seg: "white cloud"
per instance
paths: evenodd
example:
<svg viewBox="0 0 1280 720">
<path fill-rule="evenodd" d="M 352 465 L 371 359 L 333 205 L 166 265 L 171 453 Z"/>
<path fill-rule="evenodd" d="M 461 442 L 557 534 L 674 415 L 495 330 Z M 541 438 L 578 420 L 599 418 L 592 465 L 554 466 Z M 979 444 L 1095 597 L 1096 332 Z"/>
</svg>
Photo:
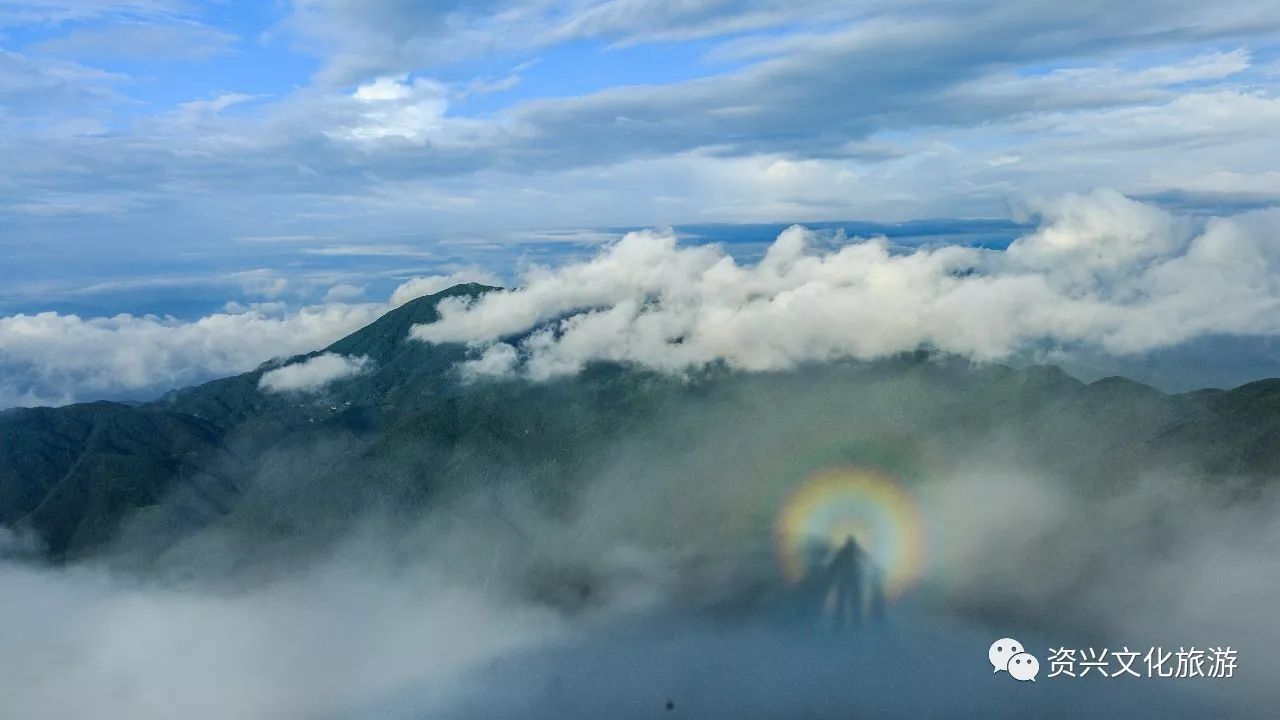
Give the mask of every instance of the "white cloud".
<svg viewBox="0 0 1280 720">
<path fill-rule="evenodd" d="M 410 83 L 401 79 L 381 78 L 373 82 L 358 87 L 352 97 L 356 103 L 354 118 L 347 126 L 330 132 L 333 136 L 356 141 L 375 141 L 390 138 L 398 138 L 418 143 L 425 143 L 440 136 L 445 127 L 445 113 L 448 107 L 447 92 L 442 85 L 420 78 Z"/>
<path fill-rule="evenodd" d="M 78 28 L 66 34 L 36 44 L 35 49 L 44 54 L 79 58 L 144 60 L 167 59 L 204 59 L 230 51 L 237 38 L 230 33 L 193 23 L 169 24 L 141 23 L 124 23 L 91 28 Z"/>
<path fill-rule="evenodd" d="M 161 17 L 177 14 L 187 3 L 183 0 L 0 0 L 0 26 L 36 23 L 57 23 L 107 18 L 112 19 L 128 19 Z"/>
<path fill-rule="evenodd" d="M 459 284 L 474 283 L 497 287 L 502 285 L 502 280 L 490 272 L 478 269 L 459 271 L 449 275 L 426 276 L 413 278 L 400 285 L 393 293 L 390 300 L 391 306 L 398 307 L 414 299 L 439 292 Z"/>
<path fill-rule="evenodd" d="M 133 84 L 83 78 L 41 88 L 38 99 L 12 103 L 44 119 L 0 136 L 0 154 L 15 158 L 0 174 L 0 212 L 9 209 L 31 231 L 108 238 L 100 223 L 54 226 L 48 216 L 115 212 L 147 228 L 206 217 L 231 236 L 260 234 L 261 220 L 289 217 L 289 234 L 352 237 L 376 223 L 391 236 L 428 223 L 447 232 L 728 221 L 992 215 L 1007 197 L 1023 193 L 1053 195 L 1101 185 L 1147 195 L 1175 189 L 1198 169 L 1254 174 L 1276 150 L 1274 92 L 1253 60 L 1276 35 L 1277 23 L 1251 3 L 1138 3 L 1116 12 L 1078 14 L 1075 8 L 1045 3 L 1010 14 L 996 4 L 799 2 L 596 2 L 552 4 L 306 0 L 285 25 L 303 31 L 325 67 L 311 85 L 220 114 L 213 88 L 203 89 L 187 112 L 163 112 L 122 123 L 138 106 L 116 102 L 102 118 L 76 111 L 77 131 L 66 130 L 63 102 Z M 445 76 L 436 62 L 585 38 L 624 43 L 687 36 L 741 37 L 770 46 L 727 64 L 710 59 L 696 79 L 618 87 L 552 87 L 532 71 L 508 104 L 480 110 L 464 100 L 473 78 Z M 21 150 L 39 140 L 44 151 L 35 157 Z M 769 30 L 804 19 L 804 30 Z M 43 138 L 52 126 L 71 137 Z M 89 179 L 113 177 L 109 189 Z"/>
<path fill-rule="evenodd" d="M 282 26 L 299 31 L 322 68 L 311 81 L 273 98 L 246 95 L 247 88 L 201 88 L 174 109 L 123 100 L 142 86 L 123 75 L 21 52 L 0 52 L 0 210 L 16 242 L 43 248 L 14 261 L 19 278 L 57 252 L 173 254 L 204 251 L 216 237 L 294 238 L 408 237 L 427 228 L 443 236 L 511 237 L 530 227 L 658 226 L 702 221 L 793 221 L 997 215 L 1010 197 L 1056 195 L 1102 185 L 1133 195 L 1216 193 L 1259 204 L 1280 200 L 1273 159 L 1280 150 L 1280 106 L 1266 49 L 1277 36 L 1277 15 L 1242 0 L 1214 4 L 1140 2 L 1099 14 L 1039 0 L 1012 14 L 998 3 L 770 2 L 585 0 L 568 4 L 493 1 L 299 0 Z M 479 79 L 444 71 L 436 63 L 479 57 L 509 65 L 544 47 L 585 38 L 622 45 L 695 36 L 709 38 L 707 62 L 692 72 L 638 76 L 634 87 L 547 83 L 546 72 L 566 59 L 549 54 L 541 71 L 522 67 Z M 162 0 L 0 0 L 0 23 L 98 20 L 109 25 L 200 24 L 198 5 Z M 62 372 L 72 362 L 60 359 L 51 366 L 9 375 L 5 397 L 62 399 L 137 389 L 132 383 Z M 350 278 L 333 277 L 309 287 L 262 270 L 240 277 L 251 295 L 292 300 Z M 205 363 L 176 354 L 172 364 L 156 360 L 158 387 L 244 367 L 238 363 Z M 379 254 L 446 259 L 436 248 L 392 242 L 357 246 L 345 241 L 309 251 L 327 255 Z M 523 78 L 509 104 L 462 100 L 492 82 L 506 85 Z M 565 48 L 570 62 L 597 50 L 595 41 Z M 1155 263 L 1169 259 L 1155 236 L 1143 252 Z M 198 227 L 187 247 L 173 237 L 172 227 Z M 105 366 L 115 355 L 107 351 L 86 365 Z M 1138 260 L 1109 255 L 1122 271 Z M 397 302 L 440 285 L 400 292 Z M 626 53 L 600 56 L 608 68 Z M 1060 255 L 1075 261 L 1092 246 Z M 1076 283 L 1102 271 L 1090 265 Z"/>
<path fill-rule="evenodd" d="M 423 341 L 489 343 L 535 329 L 521 344 L 522 372 L 536 379 L 571 373 L 593 360 L 624 361 L 671 373 L 717 361 L 745 370 L 769 370 L 840 358 L 874 358 L 927 345 L 981 359 L 1000 358 L 1047 343 L 1054 346 L 1090 345 L 1117 354 L 1169 346 L 1210 333 L 1279 334 L 1280 324 L 1280 209 L 1211 220 L 1204 227 L 1107 190 L 1038 205 L 1042 226 L 1003 251 L 951 246 L 894 254 L 883 239 L 862 240 L 830 251 L 814 247 L 812 234 L 799 226 L 783 232 L 756 265 L 740 265 L 717 247 L 680 247 L 671 233 L 633 232 L 592 259 L 555 269 L 535 268 L 524 275 L 518 289 L 489 294 L 477 302 L 444 301 L 439 322 L 414 327 L 413 336 Z M 465 370 L 505 372 L 512 366 L 515 350 L 496 344 Z"/>
<path fill-rule="evenodd" d="M 1204 221 L 1182 217 L 1109 191 L 1032 204 L 1025 212 L 1042 216 L 1041 226 L 1003 252 L 945 245 L 900 255 L 881 239 L 860 240 L 834 250 L 799 227 L 783 232 L 759 264 L 741 265 L 715 246 L 681 246 L 670 233 L 635 232 L 605 247 L 596 258 L 555 268 L 532 267 L 518 279 L 516 290 L 495 293 L 472 305 L 446 301 L 441 322 L 414 329 L 420 340 L 474 342 L 482 353 L 462 370 L 471 376 L 520 373 L 539 378 L 574 371 L 592 359 L 621 360 L 672 372 L 718 360 L 746 369 L 767 369 L 843 357 L 873 357 L 926 344 L 979 358 L 997 358 L 1028 349 L 1085 345 L 1107 353 L 1132 353 L 1165 347 L 1213 333 L 1274 334 L 1280 331 L 1280 210 L 1261 211 Z M 225 311 L 190 322 L 147 316 L 92 318 L 47 313 L 0 317 L 0 406 L 62 403 L 106 397 L 138 397 L 250 369 L 267 359 L 314 351 L 361 327 L 393 307 L 463 282 L 504 285 L 493 273 L 474 269 L 404 281 L 386 303 L 330 304 L 291 310 L 284 304 L 228 305 Z M 261 292 L 285 290 L 269 273 L 251 273 L 240 279 Z M 494 343 L 554 321 L 557 333 L 537 332 L 518 348 Z M 339 286 L 331 298 L 354 297 L 354 287 Z"/>
<path fill-rule="evenodd" d="M 316 392 L 335 381 L 355 376 L 365 371 L 371 360 L 367 357 L 357 357 L 345 356 L 333 353 L 324 353 L 301 362 L 288 365 L 263 373 L 258 387 L 270 392 Z"/>
<path fill-rule="evenodd" d="M 37 115 L 50 109 L 64 113 L 70 108 L 82 117 L 92 117 L 101 107 L 120 100 L 113 86 L 123 80 L 122 76 L 71 62 L 41 59 L 0 48 L 0 98 L 5 104 L 4 113 L 0 115 L 0 122 L 12 116 Z"/>
<path fill-rule="evenodd" d="M 500 342 L 486 347 L 479 358 L 463 363 L 460 369 L 464 377 L 468 379 L 497 378 L 509 376 L 515 373 L 518 368 L 519 360 L 517 348 L 509 344 Z"/>
<path fill-rule="evenodd" d="M 331 245 L 306 249 L 302 252 L 313 255 L 328 256 L 368 257 L 375 256 L 429 258 L 435 257 L 435 253 L 418 246 L 406 244 L 384 244 L 366 243 L 364 244 L 347 244 Z"/>
<path fill-rule="evenodd" d="M 295 308 L 281 301 L 247 304 L 228 302 L 221 311 L 189 322 L 166 317 L 121 314 L 113 317 L 84 318 L 52 312 L 0 316 L 0 407 L 54 405 L 105 398 L 144 398 L 171 389 L 251 370 L 269 359 L 303 354 L 320 349 L 372 322 L 384 313 L 411 300 L 471 281 L 498 287 L 502 280 L 488 271 L 472 268 L 450 274 L 412 278 L 397 287 L 387 302 L 351 302 L 363 296 L 363 289 L 346 283 L 329 287 L 323 304 Z M 300 366 L 290 366 L 267 373 L 263 387 L 273 390 L 302 389 L 363 369 L 363 359 L 322 356 Z M 238 277 L 248 289 L 264 295 L 280 295 L 288 285 L 284 280 L 259 271 Z"/>
<path fill-rule="evenodd" d="M 222 93 L 210 99 L 189 101 L 177 104 L 179 112 L 192 116 L 216 114 L 230 107 L 253 100 L 254 96 L 241 93 Z"/>
<path fill-rule="evenodd" d="M 277 275 L 273 272 L 268 270 L 254 270 L 233 274 L 233 278 L 239 281 L 245 293 L 270 299 L 276 299 L 285 293 L 289 285 L 288 279 Z"/>
<path fill-rule="evenodd" d="M 1042 111 L 1120 105 L 1172 99 L 1179 94 L 1173 87 L 1185 83 L 1222 80 L 1250 68 L 1250 53 L 1238 48 L 1231 52 L 1210 52 L 1181 61 L 1134 70 L 1105 64 L 1062 68 L 1043 73 L 1004 71 L 982 76 L 958 85 L 947 93 L 947 102 L 995 107 L 1006 105 Z"/>
<path fill-rule="evenodd" d="M 343 302 L 352 302 L 361 299 L 365 293 L 364 288 L 346 283 L 342 283 L 329 288 L 324 297 L 324 302 L 328 303 Z"/>
<path fill-rule="evenodd" d="M 279 313 L 268 307 L 236 307 L 189 322 L 151 316 L 120 315 L 108 318 L 84 318 L 50 312 L 0 317 L 0 408 L 15 405 L 58 404 L 105 397 L 138 396 L 250 370 L 267 359 L 317 350 L 372 321 L 387 307 L 380 304 L 343 305 L 335 304 Z"/>
</svg>

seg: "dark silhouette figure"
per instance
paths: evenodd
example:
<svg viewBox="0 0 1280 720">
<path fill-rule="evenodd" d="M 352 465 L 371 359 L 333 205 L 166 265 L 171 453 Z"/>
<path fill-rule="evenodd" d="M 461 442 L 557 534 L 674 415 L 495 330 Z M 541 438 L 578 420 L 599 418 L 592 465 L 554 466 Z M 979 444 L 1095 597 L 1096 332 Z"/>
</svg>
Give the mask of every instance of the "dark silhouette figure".
<svg viewBox="0 0 1280 720">
<path fill-rule="evenodd" d="M 884 616 L 883 574 L 853 537 L 848 537 L 828 562 L 825 557 L 831 554 L 828 545 L 819 541 L 806 547 L 807 571 L 798 588 L 798 594 L 808 617 L 819 617 L 836 632 L 847 632 L 869 621 L 882 621 Z"/>
<path fill-rule="evenodd" d="M 826 617 L 831 621 L 836 632 L 840 632 L 856 627 L 863 622 L 864 598 L 863 568 L 865 555 L 854 539 L 850 537 L 837 552 L 827 569 L 827 579 L 828 589 L 824 608 Z"/>
</svg>

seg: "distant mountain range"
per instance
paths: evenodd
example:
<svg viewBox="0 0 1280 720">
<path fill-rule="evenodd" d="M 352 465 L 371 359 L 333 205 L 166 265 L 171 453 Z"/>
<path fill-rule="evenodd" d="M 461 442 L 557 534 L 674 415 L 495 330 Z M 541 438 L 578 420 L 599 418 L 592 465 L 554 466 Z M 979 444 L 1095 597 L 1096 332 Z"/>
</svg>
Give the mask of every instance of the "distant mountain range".
<svg viewBox="0 0 1280 720">
<path fill-rule="evenodd" d="M 459 344 L 434 345 L 408 339 L 411 326 L 434 321 L 441 298 L 482 293 L 492 288 L 462 285 L 409 303 L 323 350 L 180 391 L 141 405 L 104 402 L 0 412 L 0 525 L 36 532 L 54 559 L 72 559 L 123 546 L 149 557 L 169 551 L 210 528 L 233 529 L 254 543 L 291 544 L 338 536 L 364 511 L 379 509 L 394 518 L 414 518 L 433 505 L 472 489 L 520 482 L 552 513 L 568 507 L 583 484 L 608 469 L 620 446 L 651 448 L 654 462 L 678 466 L 683 452 L 713 435 L 722 446 L 738 433 L 758 440 L 723 452 L 742 459 L 743 474 L 760 471 L 763 483 L 787 483 L 771 475 L 805 471 L 805 464 L 836 461 L 891 465 L 903 473 L 924 472 L 961 462 L 980 446 L 1080 483 L 1120 482 L 1157 471 L 1263 481 L 1280 473 L 1280 378 L 1234 388 L 1172 395 L 1116 376 L 1085 385 L 1052 365 L 1017 369 L 918 352 L 869 363 L 836 363 L 780 373 L 742 374 L 714 367 L 680 379 L 612 364 L 597 364 L 572 377 L 537 383 L 519 379 L 466 382 L 454 369 L 471 351 Z M 323 353 L 370 357 L 369 370 L 313 393 L 275 393 L 258 388 L 264 372 Z M 781 454 L 799 457 L 785 472 L 766 461 Z"/>
</svg>

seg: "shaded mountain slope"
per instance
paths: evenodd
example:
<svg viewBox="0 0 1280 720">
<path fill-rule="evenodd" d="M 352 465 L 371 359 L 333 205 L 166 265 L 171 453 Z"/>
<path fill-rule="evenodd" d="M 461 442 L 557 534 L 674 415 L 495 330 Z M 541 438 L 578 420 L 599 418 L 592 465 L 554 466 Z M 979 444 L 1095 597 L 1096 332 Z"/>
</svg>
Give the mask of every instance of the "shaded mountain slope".
<svg viewBox="0 0 1280 720">
<path fill-rule="evenodd" d="M 118 519 L 133 509 L 158 503 L 171 487 L 213 464 L 224 436 L 222 429 L 197 417 L 150 407 L 132 407 L 115 403 L 91 403 L 55 409 L 41 408 L 0 413 L 0 519 L 6 524 L 24 523 L 37 530 L 56 554 L 70 547 L 89 547 L 108 540 Z"/>
<path fill-rule="evenodd" d="M 159 400 L 139 406 L 101 402 L 54 408 L 18 409 L 0 412 L 0 523 L 35 529 L 55 557 L 87 551 L 109 539 L 123 517 L 140 508 L 151 507 L 176 490 L 202 509 L 196 515 L 223 512 L 242 488 L 238 482 L 269 447 L 335 428 L 349 433 L 368 427 L 379 406 L 366 398 L 389 400 L 400 394 L 399 371 L 417 388 L 431 384 L 462 356 L 462 348 L 408 342 L 408 327 L 435 319 L 435 303 L 444 296 L 481 293 L 481 286 L 458 286 L 437 295 L 413 300 L 329 348 L 333 352 L 369 354 L 380 371 L 346 393 L 355 403 L 267 393 L 257 387 L 264 372 L 318 353 L 266 363 L 250 372 L 166 394 Z"/>
</svg>

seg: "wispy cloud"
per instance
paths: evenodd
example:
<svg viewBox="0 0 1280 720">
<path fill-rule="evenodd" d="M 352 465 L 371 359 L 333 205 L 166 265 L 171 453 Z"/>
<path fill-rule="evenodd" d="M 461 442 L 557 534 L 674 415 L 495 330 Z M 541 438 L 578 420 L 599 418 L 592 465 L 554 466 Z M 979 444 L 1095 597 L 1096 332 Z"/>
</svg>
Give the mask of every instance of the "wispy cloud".
<svg viewBox="0 0 1280 720">
<path fill-rule="evenodd" d="M 378 256 L 424 258 L 433 258 L 437 254 L 420 246 L 401 244 L 383 244 L 371 243 L 369 244 L 344 244 L 307 248 L 303 252 L 307 254 L 326 256 Z"/>
<path fill-rule="evenodd" d="M 325 353 L 306 360 L 271 370 L 263 374 L 258 387 L 270 392 L 283 393 L 293 392 L 300 393 L 317 392 L 334 382 L 357 375 L 365 371 L 370 362 L 368 357 L 352 357 L 329 353 Z"/>
<path fill-rule="evenodd" d="M 181 219 L 197 216 L 234 236 L 263 236 L 252 219 L 289 216 L 292 235 L 356 238 L 373 222 L 384 237 L 429 223 L 448 232 L 725 221 L 996 214 L 1009 197 L 1080 191 L 1099 184 L 1149 196 L 1193 183 L 1183 166 L 1204 165 L 1241 174 L 1257 173 L 1278 140 L 1267 129 L 1278 102 L 1253 58 L 1280 30 L 1248 3 L 1228 2 L 1212 14 L 1188 4 L 1145 5 L 1094 15 L 1050 3 L 1034 3 L 1013 14 L 984 1 L 948 8 L 929 3 L 847 5 L 843 3 L 666 3 L 640 14 L 627 2 L 588 2 L 566 8 L 460 1 L 411 9 L 397 3 L 300 2 L 284 26 L 308 39 L 324 65 L 318 77 L 274 98 L 232 87 L 204 88 L 161 112 L 143 113 L 119 103 L 119 79 L 87 67 L 32 58 L 28 50 L 5 55 L 21 82 L 0 80 L 0 93 L 21 91 L 21 111 L 31 119 L 0 143 L 16 161 L 2 171 L 8 212 L 41 231 L 93 235 L 89 214 Z M 462 57 L 523 56 L 574 38 L 623 44 L 704 36 L 710 49 L 767 43 L 726 63 L 712 62 L 699 78 L 565 92 L 538 84 L 539 66 L 521 68 L 519 90 L 495 109 L 469 113 L 458 100 L 502 75 L 443 80 L 445 63 Z M 43 138 L 39 158 L 17 150 L 66 110 L 99 120 L 93 130 Z M 1178 132 L 1194 144 L 1195 160 L 1148 151 Z M 37 224 L 67 216 L 87 218 L 76 229 Z"/>
<path fill-rule="evenodd" d="M 42 54 L 86 60 L 116 59 L 173 60 L 205 59 L 230 51 L 237 39 L 234 35 L 217 29 L 195 24 L 146 24 L 133 23 L 90 28 L 79 28 L 57 37 L 37 43 L 31 49 Z"/>
</svg>

